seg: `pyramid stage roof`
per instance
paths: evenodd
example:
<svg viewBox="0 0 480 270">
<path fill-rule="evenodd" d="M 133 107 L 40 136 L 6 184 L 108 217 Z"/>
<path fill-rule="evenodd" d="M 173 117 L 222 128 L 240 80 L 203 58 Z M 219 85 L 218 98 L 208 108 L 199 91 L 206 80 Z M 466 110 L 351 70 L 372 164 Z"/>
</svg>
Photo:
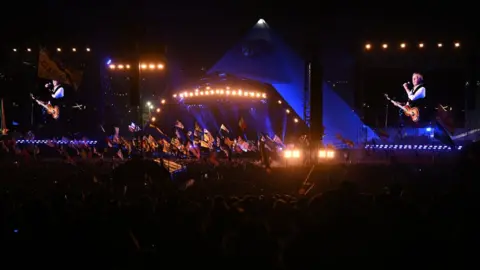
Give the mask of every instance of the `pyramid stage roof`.
<svg viewBox="0 0 480 270">
<path fill-rule="evenodd" d="M 232 74 L 236 76 L 258 81 L 266 84 L 270 84 L 295 112 L 298 116 L 304 120 L 304 109 L 311 105 L 305 100 L 306 78 L 306 62 L 275 33 L 264 20 L 260 19 L 241 41 L 232 48 L 209 70 L 207 74 L 223 73 Z M 352 108 L 325 83 L 323 89 L 324 117 L 323 121 L 325 128 L 326 135 L 324 139 L 325 143 L 338 143 L 336 137 L 337 133 L 355 142 L 359 142 L 376 137 L 370 128 L 366 127 Z M 316 101 L 312 101 L 313 107 Z"/>
</svg>

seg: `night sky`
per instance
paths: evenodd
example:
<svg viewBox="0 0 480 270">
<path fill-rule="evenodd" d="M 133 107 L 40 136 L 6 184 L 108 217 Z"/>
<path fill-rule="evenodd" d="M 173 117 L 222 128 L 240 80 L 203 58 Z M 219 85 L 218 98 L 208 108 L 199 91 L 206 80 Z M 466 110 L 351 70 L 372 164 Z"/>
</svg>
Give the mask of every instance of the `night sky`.
<svg viewBox="0 0 480 270">
<path fill-rule="evenodd" d="M 101 44 L 109 48 L 128 47 L 135 38 L 148 42 L 160 44 L 166 43 L 170 48 L 174 48 L 181 61 L 195 59 L 192 64 L 196 66 L 211 65 L 230 47 L 236 42 L 255 24 L 258 19 L 262 18 L 292 46 L 301 52 L 312 39 L 322 40 L 322 47 L 348 47 L 370 39 L 381 38 L 393 38 L 398 39 L 428 36 L 452 36 L 460 38 L 473 35 L 475 17 L 470 14 L 474 12 L 473 3 L 461 6 L 457 0 L 455 5 L 438 3 L 426 4 L 405 1 L 369 2 L 362 1 L 352 5 L 347 1 L 295 1 L 279 2 L 274 5 L 272 1 L 247 1 L 232 4 L 228 2 L 190 1 L 172 2 L 156 1 L 114 1 L 110 4 L 105 4 L 100 1 L 41 1 L 29 3 L 12 3 L 10 9 L 15 11 L 15 15 L 6 13 L 0 18 L 3 29 L 3 40 L 10 44 L 16 45 L 42 42 L 70 45 L 86 43 L 91 44 Z"/>
<path fill-rule="evenodd" d="M 57 1 L 46 1 L 9 4 L 10 17 L 7 10 L 1 18 L 4 52 L 11 53 L 12 48 L 35 47 L 42 44 L 53 47 L 77 47 L 88 46 L 95 50 L 101 48 L 102 52 L 112 55 L 119 52 L 128 52 L 136 40 L 153 50 L 167 46 L 183 70 L 194 74 L 203 67 L 208 69 L 229 49 L 242 38 L 261 17 L 291 46 L 304 57 L 310 44 L 317 44 L 325 59 L 325 65 L 333 69 L 340 66 L 337 78 L 342 76 L 341 66 L 353 59 L 358 60 L 366 42 L 382 42 L 399 43 L 403 41 L 434 40 L 458 40 L 462 42 L 462 49 L 475 47 L 478 42 L 477 19 L 473 2 L 455 2 L 455 4 L 436 2 L 429 3 L 408 1 L 358 2 L 353 5 L 348 1 L 296 1 L 280 2 L 247 0 L 233 4 L 229 2 L 189 1 L 182 2 L 144 1 L 115 1 L 111 4 L 106 4 L 101 1 L 84 1 L 73 4 Z M 356 104 L 373 99 L 364 94 Z M 379 103 L 382 95 L 374 92 L 374 103 Z M 407 81 L 411 70 L 403 70 Z M 442 94 L 445 100 L 452 97 L 447 94 Z M 389 83 L 401 85 L 402 81 Z"/>
</svg>

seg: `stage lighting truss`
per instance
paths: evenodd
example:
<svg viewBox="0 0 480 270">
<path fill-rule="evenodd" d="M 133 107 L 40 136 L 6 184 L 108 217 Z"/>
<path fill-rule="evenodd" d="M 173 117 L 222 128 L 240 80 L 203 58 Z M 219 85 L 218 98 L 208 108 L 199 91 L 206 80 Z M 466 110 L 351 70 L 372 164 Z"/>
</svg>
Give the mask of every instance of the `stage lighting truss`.
<svg viewBox="0 0 480 270">
<path fill-rule="evenodd" d="M 165 68 L 164 64 L 159 63 L 157 64 L 152 63 L 148 64 L 144 63 L 140 63 L 139 65 L 139 69 L 143 71 L 157 71 L 162 70 Z M 130 70 L 132 67 L 132 65 L 128 64 L 114 64 L 110 63 L 107 67 L 111 70 L 120 70 L 118 71 Z"/>
<path fill-rule="evenodd" d="M 410 44 L 403 42 L 398 45 L 398 49 L 404 50 L 408 48 L 414 48 L 423 49 L 427 47 L 426 43 L 420 42 L 416 44 Z M 368 44 L 365 44 L 364 49 L 367 51 L 373 50 L 375 48 L 381 48 L 382 50 L 386 50 L 390 48 L 390 44 L 386 43 L 383 43 L 376 46 L 376 45 L 370 43 L 366 43 Z M 434 45 L 430 47 L 435 47 L 440 49 L 445 47 L 445 43 L 439 42 Z M 456 41 L 458 42 L 453 42 L 452 46 L 457 49 L 460 48 L 460 42 Z M 396 48 L 394 44 L 392 48 Z"/>
<path fill-rule="evenodd" d="M 209 87 L 202 89 L 196 89 L 193 91 L 184 91 L 173 95 L 174 98 L 182 100 L 182 99 L 203 98 L 211 97 L 234 98 L 245 98 L 263 100 L 267 99 L 267 94 L 261 92 L 253 91 L 238 89 L 230 89 L 230 87 L 225 89 L 221 88 L 217 89 L 213 89 Z"/>
</svg>

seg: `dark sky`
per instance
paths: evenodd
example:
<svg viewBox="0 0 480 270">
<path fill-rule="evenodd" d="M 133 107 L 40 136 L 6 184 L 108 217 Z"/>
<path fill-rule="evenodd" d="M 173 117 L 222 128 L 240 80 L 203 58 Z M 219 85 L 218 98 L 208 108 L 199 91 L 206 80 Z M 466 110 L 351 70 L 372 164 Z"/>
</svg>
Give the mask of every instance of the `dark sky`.
<svg viewBox="0 0 480 270">
<path fill-rule="evenodd" d="M 89 1 L 55 1 L 21 2 L 9 4 L 12 15 L 6 9 L 1 19 L 5 41 L 15 44 L 45 40 L 62 43 L 88 43 L 99 42 L 110 45 L 125 46 L 139 35 L 152 42 L 166 43 L 183 53 L 202 52 L 200 58 L 208 59 L 225 50 L 239 40 L 259 18 L 263 18 L 294 47 L 302 47 L 313 35 L 325 42 L 345 44 L 360 40 L 386 36 L 403 37 L 442 35 L 462 36 L 470 30 L 474 29 L 475 13 L 474 2 L 453 2 L 413 1 L 357 2 L 340 0 L 336 1 L 231 1 L 238 4 L 233 4 L 228 1 L 172 1 L 107 1 Z"/>
</svg>

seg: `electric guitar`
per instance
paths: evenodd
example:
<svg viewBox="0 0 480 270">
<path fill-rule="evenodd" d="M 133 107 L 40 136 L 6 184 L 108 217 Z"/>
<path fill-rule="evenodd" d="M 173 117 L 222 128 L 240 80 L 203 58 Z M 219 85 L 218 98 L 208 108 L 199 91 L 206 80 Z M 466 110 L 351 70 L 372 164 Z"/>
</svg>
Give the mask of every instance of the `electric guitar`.
<svg viewBox="0 0 480 270">
<path fill-rule="evenodd" d="M 419 109 L 415 107 L 411 107 L 407 105 L 403 105 L 400 103 L 389 98 L 389 97 L 386 93 L 385 95 L 386 99 L 388 100 L 394 105 L 402 110 L 406 116 L 410 117 L 413 122 L 418 122 L 420 118 L 420 116 Z"/>
<path fill-rule="evenodd" d="M 35 101 L 47 111 L 47 113 L 51 115 L 53 119 L 58 119 L 60 115 L 60 110 L 58 106 L 54 106 L 50 104 L 46 103 L 36 99 L 33 95 L 34 94 L 31 94 L 31 98 Z"/>
</svg>

